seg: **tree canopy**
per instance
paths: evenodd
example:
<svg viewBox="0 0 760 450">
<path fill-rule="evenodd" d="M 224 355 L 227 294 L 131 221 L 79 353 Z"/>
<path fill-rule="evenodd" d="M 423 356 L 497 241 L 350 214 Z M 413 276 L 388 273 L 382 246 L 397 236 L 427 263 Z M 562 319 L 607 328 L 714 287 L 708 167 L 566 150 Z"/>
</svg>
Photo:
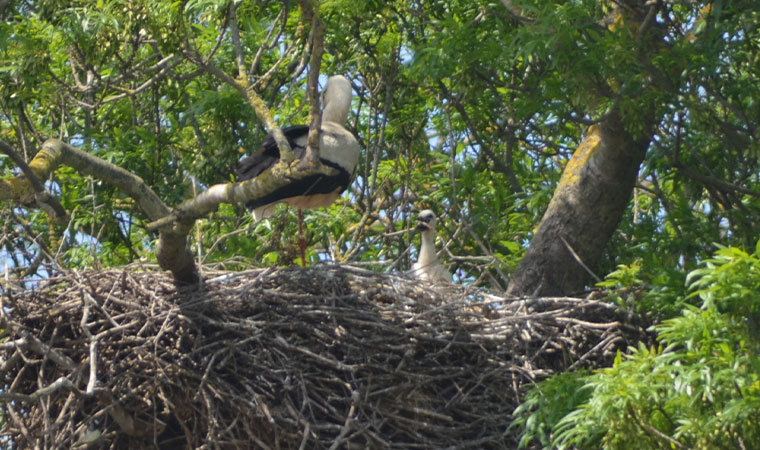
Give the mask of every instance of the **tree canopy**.
<svg viewBox="0 0 760 450">
<path fill-rule="evenodd" d="M 329 208 L 306 212 L 310 264 L 325 260 L 363 264 L 379 272 L 403 272 L 413 263 L 420 238 L 408 232 L 416 210 L 431 209 L 438 213 L 441 257 L 460 283 L 519 294 L 573 294 L 599 283 L 606 288 L 623 288 L 615 299 L 656 321 L 678 317 L 685 304 L 706 307 L 686 291 L 686 278 L 720 246 L 754 250 L 760 218 L 760 175 L 758 129 L 760 113 L 760 14 L 752 1 L 431 0 L 221 1 L 106 1 L 0 0 L 0 198 L 1 256 L 7 279 L 23 284 L 66 268 L 96 268 L 155 262 L 158 236 L 148 224 L 155 221 L 132 196 L 94 174 L 62 166 L 40 182 L 54 202 L 16 191 L 8 180 L 22 176 L 18 158 L 30 163 L 49 138 L 56 138 L 140 177 L 170 209 L 215 185 L 232 182 L 234 166 L 276 125 L 308 124 L 314 99 L 307 88 L 333 74 L 344 74 L 352 83 L 355 96 L 347 126 L 363 148 L 356 178 L 347 195 Z M 273 219 L 254 223 L 241 204 L 225 203 L 191 225 L 187 242 L 197 267 L 232 269 L 295 265 L 297 250 L 295 212 L 282 206 Z M 667 322 L 657 329 L 671 345 L 679 322 Z M 671 353 L 642 350 L 636 355 L 660 361 Z M 565 429 L 564 442 L 585 442 Z M 62 216 L 39 204 L 60 205 Z M 664 434 L 676 429 L 654 424 Z"/>
<path fill-rule="evenodd" d="M 757 14 L 740 3 L 607 4 L 603 2 L 326 2 L 316 5 L 325 30 L 322 74 L 343 73 L 351 77 L 357 96 L 349 123 L 365 149 L 358 176 L 349 196 L 332 208 L 307 215 L 312 242 L 310 260 L 380 262 L 382 271 L 408 268 L 410 235 L 403 234 L 413 210 L 431 207 L 444 217 L 441 230 L 446 258 L 462 279 L 502 290 L 523 254 L 571 156 L 591 126 L 619 110 L 626 131 L 649 142 L 632 199 L 593 273 L 602 278 L 619 264 L 640 264 L 650 279 L 676 276 L 694 267 L 715 242 L 745 246 L 753 244 L 758 194 L 756 134 L 757 62 Z M 266 130 L 245 98 L 221 76 L 236 78 L 239 63 L 278 124 L 307 123 L 308 105 L 305 91 L 310 55 L 309 26 L 298 4 L 289 2 L 45 2 L 9 1 L 0 13 L 2 139 L 30 160 L 46 138 L 58 137 L 139 176 L 171 207 L 213 184 L 231 181 L 231 170 L 242 155 L 256 148 Z M 128 197 L 97 179 L 62 168 L 47 185 L 71 214 L 69 224 L 52 223 L 38 210 L 5 208 L 5 251 L 14 268 L 30 274 L 43 268 L 117 265 L 154 257 L 143 214 Z M 223 205 L 217 213 L 197 223 L 191 244 L 200 263 L 289 264 L 293 261 L 293 221 L 282 220 L 253 224 L 238 206 Z M 625 24 L 620 9 L 644 12 L 641 24 Z M 18 170 L 9 158 L 0 159 L 5 174 Z M 239 42 L 230 29 L 235 21 Z M 637 34 L 656 34 L 648 41 Z"/>
</svg>

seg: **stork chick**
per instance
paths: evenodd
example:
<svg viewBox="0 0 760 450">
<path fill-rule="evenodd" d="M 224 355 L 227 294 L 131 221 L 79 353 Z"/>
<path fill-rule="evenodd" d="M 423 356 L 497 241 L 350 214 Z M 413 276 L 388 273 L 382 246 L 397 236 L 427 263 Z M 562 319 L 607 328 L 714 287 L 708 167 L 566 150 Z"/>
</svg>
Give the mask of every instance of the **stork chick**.
<svg viewBox="0 0 760 450">
<path fill-rule="evenodd" d="M 421 232 L 421 244 L 418 261 L 413 265 L 410 273 L 418 279 L 433 282 L 451 282 L 452 278 L 451 274 L 443 265 L 438 258 L 435 247 L 435 230 L 437 223 L 437 219 L 433 211 L 429 210 L 423 210 L 418 214 L 416 230 Z"/>
</svg>

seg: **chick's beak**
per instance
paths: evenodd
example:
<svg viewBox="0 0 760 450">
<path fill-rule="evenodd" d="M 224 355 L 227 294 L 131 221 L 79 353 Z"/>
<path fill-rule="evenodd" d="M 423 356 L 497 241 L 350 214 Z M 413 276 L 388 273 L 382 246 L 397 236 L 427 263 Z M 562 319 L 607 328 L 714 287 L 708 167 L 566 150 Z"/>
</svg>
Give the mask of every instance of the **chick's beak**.
<svg viewBox="0 0 760 450">
<path fill-rule="evenodd" d="M 429 224 L 421 219 L 417 219 L 417 224 L 415 228 L 416 231 L 421 231 L 419 232 L 427 231 L 430 229 Z"/>
</svg>

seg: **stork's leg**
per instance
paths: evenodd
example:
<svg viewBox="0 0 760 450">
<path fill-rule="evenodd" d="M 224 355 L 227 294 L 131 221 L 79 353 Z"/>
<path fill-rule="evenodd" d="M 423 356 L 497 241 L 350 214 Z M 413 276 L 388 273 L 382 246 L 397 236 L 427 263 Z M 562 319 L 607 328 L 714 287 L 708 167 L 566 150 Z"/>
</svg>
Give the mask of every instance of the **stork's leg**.
<svg viewBox="0 0 760 450">
<path fill-rule="evenodd" d="M 307 244 L 303 228 L 303 218 L 302 209 L 298 207 L 298 227 L 299 235 L 298 240 L 302 265 L 302 268 L 306 266 L 305 256 L 305 252 Z"/>
</svg>

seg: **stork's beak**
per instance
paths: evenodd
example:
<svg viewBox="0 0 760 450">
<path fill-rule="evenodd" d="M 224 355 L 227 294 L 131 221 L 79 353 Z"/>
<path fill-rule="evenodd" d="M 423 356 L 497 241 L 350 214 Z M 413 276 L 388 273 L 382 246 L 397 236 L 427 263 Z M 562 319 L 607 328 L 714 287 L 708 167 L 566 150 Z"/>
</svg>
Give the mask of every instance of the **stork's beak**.
<svg viewBox="0 0 760 450">
<path fill-rule="evenodd" d="M 428 231 L 430 230 L 429 221 L 425 221 L 424 219 L 418 218 L 416 220 L 417 224 L 415 228 L 416 231 L 425 232 L 423 231 Z"/>
</svg>

